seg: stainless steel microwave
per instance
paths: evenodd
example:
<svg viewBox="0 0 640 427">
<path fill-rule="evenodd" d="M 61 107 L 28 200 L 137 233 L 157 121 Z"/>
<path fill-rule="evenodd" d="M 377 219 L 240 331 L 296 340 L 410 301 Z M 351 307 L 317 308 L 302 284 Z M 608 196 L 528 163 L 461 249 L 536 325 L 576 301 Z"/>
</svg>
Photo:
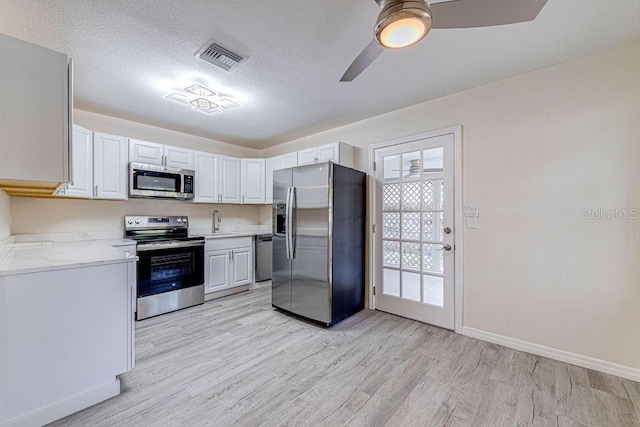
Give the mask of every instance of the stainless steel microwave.
<svg viewBox="0 0 640 427">
<path fill-rule="evenodd" d="M 129 197 L 154 198 L 163 198 L 183 200 L 194 198 L 194 179 L 195 171 L 191 170 L 130 162 L 130 168 L 129 191 Z"/>
</svg>

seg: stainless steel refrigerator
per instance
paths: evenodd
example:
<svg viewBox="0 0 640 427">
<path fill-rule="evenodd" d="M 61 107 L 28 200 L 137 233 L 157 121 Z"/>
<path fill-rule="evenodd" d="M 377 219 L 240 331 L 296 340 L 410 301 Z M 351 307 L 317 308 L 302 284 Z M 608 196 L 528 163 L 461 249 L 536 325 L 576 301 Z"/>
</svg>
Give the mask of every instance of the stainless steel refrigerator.
<svg viewBox="0 0 640 427">
<path fill-rule="evenodd" d="M 329 162 L 274 171 L 273 214 L 273 243 L 272 306 L 293 314 L 330 326 L 363 309 L 364 301 L 366 190 L 366 175 L 361 172 Z"/>
</svg>

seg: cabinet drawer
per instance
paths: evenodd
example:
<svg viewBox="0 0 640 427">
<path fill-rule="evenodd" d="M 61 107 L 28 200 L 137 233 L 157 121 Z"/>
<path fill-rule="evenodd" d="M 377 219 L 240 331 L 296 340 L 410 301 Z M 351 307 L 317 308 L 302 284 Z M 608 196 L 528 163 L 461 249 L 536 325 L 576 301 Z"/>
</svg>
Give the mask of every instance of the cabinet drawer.
<svg viewBox="0 0 640 427">
<path fill-rule="evenodd" d="M 252 240 L 252 236 L 245 236 L 243 237 L 238 237 L 222 238 L 210 239 L 206 240 L 205 251 L 226 250 L 234 249 L 246 247 L 251 247 L 253 243 Z"/>
</svg>

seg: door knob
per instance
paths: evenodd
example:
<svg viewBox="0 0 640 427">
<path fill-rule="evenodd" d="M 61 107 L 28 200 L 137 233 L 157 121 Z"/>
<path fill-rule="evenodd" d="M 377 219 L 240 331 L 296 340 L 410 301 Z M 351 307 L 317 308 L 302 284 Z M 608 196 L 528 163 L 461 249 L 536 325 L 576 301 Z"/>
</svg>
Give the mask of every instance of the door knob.
<svg viewBox="0 0 640 427">
<path fill-rule="evenodd" d="M 445 227 L 443 231 L 444 231 L 445 234 L 451 234 L 452 230 L 450 227 Z"/>
<path fill-rule="evenodd" d="M 447 251 L 451 251 L 452 250 L 452 246 L 449 244 L 444 244 L 442 248 L 437 250 L 439 250 L 439 251 L 443 250 Z"/>
</svg>

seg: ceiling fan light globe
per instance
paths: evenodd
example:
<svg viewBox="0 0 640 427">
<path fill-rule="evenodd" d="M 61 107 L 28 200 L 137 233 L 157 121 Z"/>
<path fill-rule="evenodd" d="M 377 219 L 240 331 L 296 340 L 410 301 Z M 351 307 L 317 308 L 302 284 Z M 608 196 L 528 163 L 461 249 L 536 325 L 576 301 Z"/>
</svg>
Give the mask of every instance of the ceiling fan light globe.
<svg viewBox="0 0 640 427">
<path fill-rule="evenodd" d="M 380 34 L 380 42 L 384 47 L 391 48 L 400 48 L 407 47 L 416 43 L 426 36 L 427 30 L 425 24 L 420 20 L 416 18 L 404 18 L 399 20 L 391 22 L 390 24 L 383 28 Z"/>
<path fill-rule="evenodd" d="M 431 12 L 427 3 L 423 1 L 405 1 L 393 2 L 385 6 L 378 17 L 375 29 L 375 37 L 379 44 L 387 48 L 397 49 L 407 47 L 417 43 L 425 37 L 430 30 L 432 25 Z"/>
</svg>

